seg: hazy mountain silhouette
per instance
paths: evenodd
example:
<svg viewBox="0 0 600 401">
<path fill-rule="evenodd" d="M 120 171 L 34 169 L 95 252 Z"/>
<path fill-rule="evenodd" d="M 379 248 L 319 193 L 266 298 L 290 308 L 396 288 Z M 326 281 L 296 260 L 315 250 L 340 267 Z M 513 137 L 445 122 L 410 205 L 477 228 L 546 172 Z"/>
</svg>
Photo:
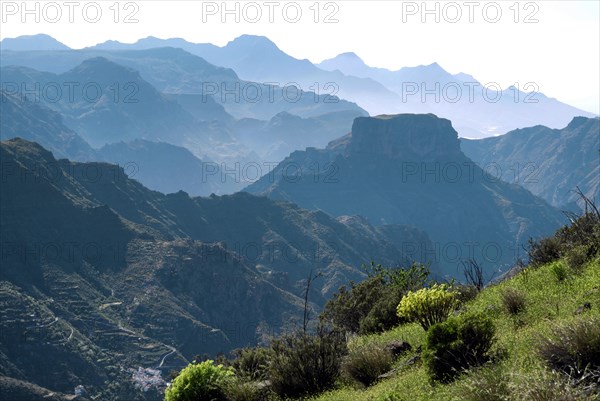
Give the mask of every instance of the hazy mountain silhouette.
<svg viewBox="0 0 600 401">
<path fill-rule="evenodd" d="M 6 51 L 12 50 L 17 51 L 37 51 L 44 50 L 48 51 L 61 50 L 71 50 L 70 48 L 47 34 L 38 34 L 36 35 L 26 35 L 13 38 L 6 38 L 0 41 L 0 51 Z"/>
<path fill-rule="evenodd" d="M 161 39 L 150 37 L 140 40 L 133 44 L 126 44 L 111 42 L 100 44 L 89 49 L 107 49 L 111 50 L 136 49 L 140 50 L 156 47 L 168 46 L 180 48 L 199 56 L 216 65 L 232 68 L 242 79 L 261 83 L 272 82 L 280 86 L 284 86 L 297 84 L 305 91 L 310 91 L 337 96 L 357 103 L 371 113 L 385 112 L 388 104 L 399 101 L 399 97 L 379 83 L 367 78 L 360 78 L 336 72 L 325 71 L 315 66 L 308 60 L 300 60 L 290 56 L 278 48 L 275 43 L 263 36 L 243 35 L 231 41 L 226 46 L 220 47 L 210 44 L 194 44 L 179 38 L 169 39 Z"/>
<path fill-rule="evenodd" d="M 106 145 L 97 151 L 100 158 L 105 161 L 123 166 L 128 166 L 131 171 L 130 177 L 138 181 L 148 188 L 167 194 L 177 192 L 181 190 L 193 196 L 206 196 L 213 194 L 233 193 L 245 184 L 237 181 L 230 175 L 225 175 L 220 169 L 220 164 L 206 160 L 200 160 L 185 148 L 162 142 L 154 142 L 138 139 L 130 142 L 119 142 Z"/>
<path fill-rule="evenodd" d="M 258 153 L 261 159 L 270 162 L 278 162 L 282 160 L 294 150 L 303 149 L 307 147 L 324 147 L 330 141 L 350 131 L 352 122 L 357 117 L 362 116 L 362 113 L 354 111 L 343 111 L 330 113 L 314 117 L 304 118 L 285 112 L 281 112 L 268 121 L 263 121 L 252 119 L 240 119 L 234 125 L 233 130 L 237 139 L 246 146 Z"/>
<path fill-rule="evenodd" d="M 0 139 L 5 140 L 19 137 L 36 142 L 51 150 L 58 158 L 68 158 L 81 161 L 93 160 L 97 157 L 96 153 L 83 138 L 63 124 L 62 116 L 57 112 L 49 109 L 39 102 L 32 99 L 28 100 L 25 96 L 11 94 L 0 89 Z"/>
<path fill-rule="evenodd" d="M 394 105 L 397 112 L 410 113 L 434 113 L 439 116 L 450 119 L 460 136 L 474 138 L 486 137 L 505 133 L 516 128 L 540 124 L 556 128 L 564 127 L 574 116 L 581 115 L 593 118 L 592 114 L 545 96 L 534 84 L 526 87 L 527 83 L 521 83 L 520 88 L 513 87 L 498 91 L 499 85 L 493 82 L 480 82 L 466 73 L 451 75 L 436 63 L 430 65 L 413 67 L 405 67 L 395 71 L 379 68 L 369 67 L 355 53 L 344 53 L 317 65 L 325 70 L 337 70 L 343 73 L 376 80 L 399 95 L 401 100 Z M 539 92 L 534 94 L 526 93 L 533 90 Z"/>
<path fill-rule="evenodd" d="M 171 94 L 202 94 L 213 99 L 224 107 L 227 112 L 237 118 L 254 118 L 267 120 L 283 110 L 304 117 L 309 117 L 336 111 L 355 110 L 368 114 L 355 104 L 331 95 L 332 91 L 321 91 L 315 94 L 305 86 L 300 86 L 300 91 L 295 87 L 283 87 L 241 80 L 233 70 L 212 65 L 202 58 L 191 54 L 181 49 L 167 47 L 144 50 L 109 51 L 95 50 L 83 50 L 67 52 L 21 52 L 11 51 L 3 52 L 0 61 L 0 66 L 16 65 L 61 74 L 76 67 L 86 60 L 95 57 L 102 57 L 138 71 L 143 79 L 147 81 L 161 92 Z M 213 102 L 207 101 L 207 107 Z"/>
<path fill-rule="evenodd" d="M 65 125 L 79 133 L 91 146 L 100 147 L 109 143 L 142 139 L 166 142 L 188 148 L 199 157 L 208 156 L 218 160 L 234 157 L 238 160 L 248 155 L 249 151 L 240 146 L 229 134 L 228 129 L 221 124 L 197 120 L 189 113 L 173 98 L 161 93 L 132 69 L 115 63 L 105 58 L 99 57 L 89 59 L 72 69 L 59 75 L 37 71 L 23 67 L 2 67 L 2 81 L 5 86 L 17 83 L 17 88 L 38 86 L 46 89 L 36 92 L 39 97 L 35 100 L 63 114 Z M 208 110 L 217 108 L 223 116 L 227 116 L 219 105 L 212 103 L 205 103 Z"/>
</svg>

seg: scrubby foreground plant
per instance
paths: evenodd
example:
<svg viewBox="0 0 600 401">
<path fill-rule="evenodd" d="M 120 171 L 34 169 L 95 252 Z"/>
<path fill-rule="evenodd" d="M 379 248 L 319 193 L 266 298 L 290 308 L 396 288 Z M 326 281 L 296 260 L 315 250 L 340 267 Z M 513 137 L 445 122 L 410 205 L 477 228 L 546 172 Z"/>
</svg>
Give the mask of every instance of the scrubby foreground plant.
<svg viewBox="0 0 600 401">
<path fill-rule="evenodd" d="M 215 365 L 213 360 L 209 360 L 199 363 L 192 363 L 182 370 L 167 389 L 165 395 L 165 401 L 226 401 L 228 387 L 232 384 L 234 374 L 232 370 L 221 365 Z"/>
<path fill-rule="evenodd" d="M 303 333 L 286 335 L 274 341 L 272 345 L 273 354 L 271 360 L 269 374 L 273 390 L 281 397 L 296 397 L 320 393 L 333 387 L 340 374 L 340 367 L 343 357 L 347 352 L 345 336 L 337 331 L 333 331 L 323 327 L 319 327 L 315 335 L 310 335 Z"/>
<path fill-rule="evenodd" d="M 479 366 L 491 360 L 490 350 L 494 340 L 495 329 L 491 319 L 480 314 L 469 314 L 462 316 L 455 316 L 442 323 L 434 324 L 427 333 L 425 350 L 423 355 L 423 359 L 430 376 L 433 380 L 445 383 L 452 381 L 458 374 L 471 367 Z"/>
<path fill-rule="evenodd" d="M 600 388 L 600 318 L 596 317 L 579 320 L 569 325 L 560 325 L 555 328 L 551 337 L 543 341 L 540 347 L 540 355 L 550 368 L 567 376 L 576 384 L 585 384 Z"/>
<path fill-rule="evenodd" d="M 435 284 L 429 288 L 423 288 L 415 292 L 410 292 L 402 298 L 397 308 L 397 313 L 399 317 L 405 319 L 410 322 L 418 322 L 426 331 L 433 325 L 445 321 L 452 312 L 457 307 L 457 293 L 444 284 Z"/>
<path fill-rule="evenodd" d="M 345 359 L 342 368 L 343 372 L 352 379 L 360 383 L 365 386 L 369 386 L 378 380 L 379 376 L 387 372 L 391 369 L 393 361 L 392 354 L 386 347 L 379 345 L 363 345 L 351 350 L 349 354 Z"/>
</svg>

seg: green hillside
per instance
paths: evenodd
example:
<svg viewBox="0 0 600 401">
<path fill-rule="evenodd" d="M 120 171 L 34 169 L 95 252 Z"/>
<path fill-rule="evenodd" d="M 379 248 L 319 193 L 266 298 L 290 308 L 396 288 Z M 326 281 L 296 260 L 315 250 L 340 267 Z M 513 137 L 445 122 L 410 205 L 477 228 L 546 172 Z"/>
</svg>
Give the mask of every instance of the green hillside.
<svg viewBox="0 0 600 401">
<path fill-rule="evenodd" d="M 575 389 L 571 389 L 566 383 L 547 369 L 536 351 L 544 339 L 552 336 L 553 331 L 560 326 L 572 326 L 582 321 L 600 322 L 600 263 L 597 259 L 588 263 L 580 274 L 569 273 L 569 277 L 562 281 L 558 280 L 555 272 L 567 266 L 564 260 L 556 261 L 535 269 L 529 268 L 509 280 L 485 289 L 473 300 L 465 304 L 462 313 L 469 311 L 478 311 L 486 313 L 492 318 L 497 330 L 497 347 L 506 349 L 507 357 L 498 364 L 473 370 L 449 385 L 433 384 L 429 381 L 426 368 L 420 363 L 407 366 L 406 362 L 415 356 L 415 351 L 395 363 L 396 374 L 366 389 L 357 389 L 349 384 L 313 399 L 321 401 L 390 400 L 535 400 L 582 399 Z M 382 334 L 358 337 L 350 341 L 349 347 L 384 345 L 395 340 L 407 341 L 415 348 L 424 344 L 426 333 L 418 324 L 404 325 Z M 503 307 L 503 293 L 509 289 L 516 289 L 525 295 L 525 308 L 520 314 L 510 315 Z M 591 309 L 581 315 L 573 313 L 586 302 L 591 303 Z M 600 395 L 597 390 L 589 399 L 600 399 Z"/>
<path fill-rule="evenodd" d="M 572 216 L 571 224 L 560 229 L 554 235 L 528 245 L 529 265 L 521 264 L 500 280 L 478 289 L 476 280 L 467 280 L 471 284 L 437 283 L 423 279 L 422 270 L 375 267 L 365 282 L 337 292 L 320 316 L 323 327 L 315 333 L 296 333 L 274 339 L 270 347 L 247 349 L 236 354 L 232 360 L 221 358 L 217 367 L 224 381 L 215 387 L 224 390 L 210 399 L 232 401 L 272 401 L 297 399 L 315 401 L 485 400 L 490 401 L 600 400 L 600 214 L 589 199 L 587 204 L 595 211 L 579 217 Z M 380 321 L 388 330 L 373 334 L 357 335 L 351 331 L 363 332 L 363 320 L 359 330 L 348 330 L 353 315 L 373 316 L 367 308 L 386 308 L 382 294 L 395 287 L 402 288 L 398 308 L 399 324 L 393 325 Z M 178 391 L 186 375 L 197 367 L 196 375 L 213 362 L 191 363 L 189 371 L 176 378 L 166 396 L 167 401 L 209 399 L 204 397 L 188 398 Z M 433 320 L 412 319 L 428 315 Z M 199 384 L 198 378 L 188 383 Z"/>
</svg>

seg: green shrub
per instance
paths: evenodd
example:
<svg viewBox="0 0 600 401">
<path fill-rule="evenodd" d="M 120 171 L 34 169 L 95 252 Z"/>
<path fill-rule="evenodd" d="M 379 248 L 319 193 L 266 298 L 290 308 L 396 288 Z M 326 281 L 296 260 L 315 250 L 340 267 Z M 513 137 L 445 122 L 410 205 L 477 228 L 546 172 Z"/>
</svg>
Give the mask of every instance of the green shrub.
<svg viewBox="0 0 600 401">
<path fill-rule="evenodd" d="M 428 330 L 431 325 L 442 322 L 448 318 L 457 305 L 456 292 L 449 289 L 447 285 L 442 284 L 440 285 L 436 284 L 431 287 L 421 289 L 415 292 L 410 292 L 403 297 L 397 308 L 397 313 L 399 317 L 411 322 L 417 322 L 422 326 L 424 330 Z"/>
<path fill-rule="evenodd" d="M 429 274 L 428 268 L 422 264 L 414 263 L 408 268 L 398 267 L 385 267 L 373 263 L 363 267 L 369 278 L 358 284 L 351 283 L 349 288 L 341 287 L 333 297 L 325 306 L 322 317 L 338 328 L 348 332 L 366 334 L 379 332 L 390 329 L 399 324 L 401 320 L 396 313 L 396 308 L 402 297 L 407 291 L 416 290 L 423 287 L 427 281 Z"/>
<path fill-rule="evenodd" d="M 447 321 L 432 326 L 427 334 L 425 349 L 423 353 L 423 361 L 428 370 L 431 379 L 445 383 L 450 382 L 463 371 L 471 367 L 479 366 L 491 360 L 490 349 L 494 340 L 495 329 L 491 319 L 483 315 L 469 314 L 470 315 L 450 317 Z"/>
<path fill-rule="evenodd" d="M 600 318 L 596 317 L 580 320 L 574 323 L 555 327 L 552 337 L 543 341 L 539 350 L 540 355 L 549 368 L 566 375 L 578 382 L 600 381 Z"/>
<path fill-rule="evenodd" d="M 383 346 L 375 345 L 363 345 L 352 350 L 345 359 L 342 366 L 342 371 L 349 377 L 365 386 L 369 386 L 377 380 L 379 376 L 387 372 L 391 369 L 393 361 L 391 352 Z"/>
<path fill-rule="evenodd" d="M 397 307 L 403 296 L 403 291 L 395 286 L 383 286 L 379 299 L 374 303 L 366 316 L 360 320 L 360 325 L 359 334 L 366 334 L 380 333 L 391 329 L 403 322 L 397 313 Z"/>
<path fill-rule="evenodd" d="M 215 365 L 211 359 L 200 363 L 192 363 L 183 369 L 167 389 L 165 395 L 165 401 L 195 401 L 199 400 L 214 401 L 223 401 L 227 400 L 227 388 L 231 385 L 233 378 L 233 371 L 220 365 Z"/>
<path fill-rule="evenodd" d="M 514 288 L 509 288 L 505 289 L 502 293 L 502 302 L 506 311 L 511 315 L 515 315 L 521 312 L 525 309 L 526 303 L 526 299 L 524 294 L 520 291 Z"/>
<path fill-rule="evenodd" d="M 551 270 L 557 281 L 562 282 L 566 280 L 569 274 L 568 268 L 561 262 L 556 262 L 551 265 Z"/>
<path fill-rule="evenodd" d="M 269 361 L 273 353 L 270 348 L 258 347 L 253 348 L 248 348 L 240 349 L 233 351 L 234 359 L 231 364 L 237 376 L 247 381 L 262 381 L 268 379 L 268 369 Z"/>
<path fill-rule="evenodd" d="M 530 239 L 529 242 L 528 253 L 530 265 L 534 267 L 540 266 L 557 260 L 562 257 L 566 257 L 569 267 L 576 269 L 595 256 L 599 254 L 600 250 L 600 215 L 591 202 L 587 205 L 595 211 L 579 216 L 570 216 L 572 220 L 571 224 L 560 228 L 553 236 L 537 241 Z"/>
<path fill-rule="evenodd" d="M 332 387 L 340 374 L 340 366 L 343 358 L 347 352 L 345 337 L 342 333 L 319 327 L 317 334 L 313 335 L 300 334 L 283 336 L 272 343 L 273 355 L 270 365 L 269 374 L 273 390 L 281 397 L 296 397 L 320 393 Z"/>
<path fill-rule="evenodd" d="M 478 288 L 472 285 L 456 285 L 454 288 L 456 292 L 456 296 L 458 303 L 462 304 L 472 300 L 476 298 L 476 297 L 480 291 Z"/>
<path fill-rule="evenodd" d="M 530 266 L 538 267 L 550 263 L 557 260 L 561 257 L 561 240 L 555 237 L 549 237 L 536 241 L 529 239 L 529 246 L 528 253 Z"/>
<path fill-rule="evenodd" d="M 590 258 L 590 250 L 588 246 L 584 245 L 578 245 L 574 246 L 565 252 L 565 259 L 568 267 L 577 272 L 583 267 Z"/>
<path fill-rule="evenodd" d="M 357 333 L 360 331 L 360 323 L 363 318 L 368 315 L 374 304 L 378 301 L 385 286 L 385 281 L 382 277 L 376 276 L 368 278 L 364 281 L 358 284 L 350 282 L 350 290 L 343 286 L 334 294 L 332 299 L 327 302 L 324 309 L 323 316 L 326 320 L 330 321 L 335 327 L 348 332 Z"/>
</svg>

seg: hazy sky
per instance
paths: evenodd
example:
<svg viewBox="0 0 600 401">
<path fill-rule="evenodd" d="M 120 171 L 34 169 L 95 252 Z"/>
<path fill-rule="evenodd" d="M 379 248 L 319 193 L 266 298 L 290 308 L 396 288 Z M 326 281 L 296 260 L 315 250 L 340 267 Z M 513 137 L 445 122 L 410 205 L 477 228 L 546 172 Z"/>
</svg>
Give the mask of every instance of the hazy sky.
<svg viewBox="0 0 600 401">
<path fill-rule="evenodd" d="M 207 42 L 222 45 L 244 33 L 268 36 L 285 52 L 297 58 L 306 58 L 316 63 L 346 51 L 356 52 L 368 65 L 393 69 L 437 62 L 451 73 L 468 72 L 483 83 L 496 82 L 505 87 L 517 83 L 522 87 L 529 82 L 535 82 L 542 93 L 600 115 L 600 1 L 429 1 L 425 2 L 397 1 L 229 1 L 225 2 L 195 1 L 75 1 L 68 5 L 63 1 L 27 1 L 27 7 L 34 12 L 26 16 L 20 1 L 1 0 L 2 16 L 0 38 L 39 33 L 47 33 L 74 49 L 88 46 L 110 39 L 129 43 L 150 35 L 162 38 L 181 37 L 192 42 Z M 39 13 L 36 23 L 36 2 Z M 225 8 L 234 12 L 225 15 Z"/>
</svg>

